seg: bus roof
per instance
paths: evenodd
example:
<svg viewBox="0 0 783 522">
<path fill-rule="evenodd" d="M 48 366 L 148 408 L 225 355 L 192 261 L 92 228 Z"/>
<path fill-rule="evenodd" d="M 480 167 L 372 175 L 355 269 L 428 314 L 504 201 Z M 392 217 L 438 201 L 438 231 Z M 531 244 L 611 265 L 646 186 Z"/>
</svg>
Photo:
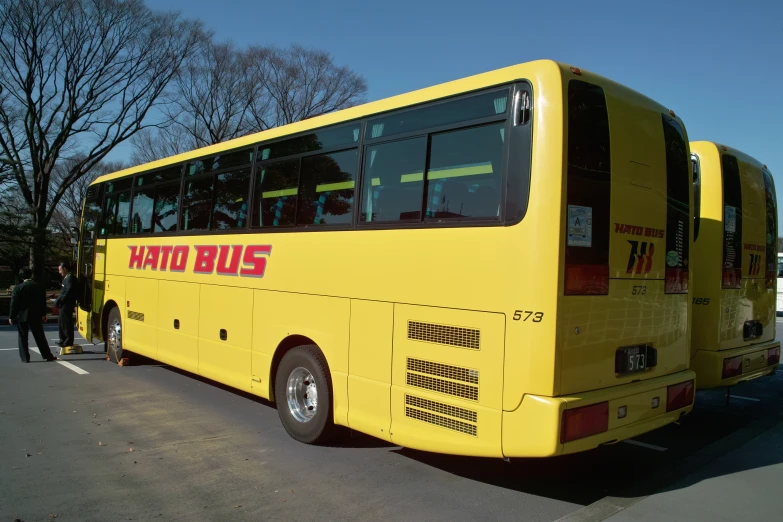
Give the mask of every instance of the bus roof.
<svg viewBox="0 0 783 522">
<path fill-rule="evenodd" d="M 713 147 L 721 151 L 726 152 L 736 157 L 743 162 L 758 168 L 764 168 L 771 173 L 768 167 L 752 156 L 738 149 L 712 141 L 700 140 L 702 141 L 693 141 L 690 143 L 692 148 L 707 147 Z"/>
<path fill-rule="evenodd" d="M 170 165 L 245 147 L 253 146 L 259 143 L 297 134 L 311 130 L 354 120 L 428 102 L 437 99 L 461 94 L 522 79 L 526 79 L 536 84 L 535 80 L 565 73 L 573 67 L 551 60 L 542 59 L 510 66 L 432 86 L 348 108 L 203 147 L 101 176 L 91 183 L 94 184 L 147 171 L 164 168 Z M 646 105 L 662 112 L 669 111 L 659 103 L 640 93 L 600 75 L 581 69 L 578 74 L 585 80 L 596 82 L 605 88 L 609 87 L 615 93 L 635 100 L 637 104 Z"/>
</svg>

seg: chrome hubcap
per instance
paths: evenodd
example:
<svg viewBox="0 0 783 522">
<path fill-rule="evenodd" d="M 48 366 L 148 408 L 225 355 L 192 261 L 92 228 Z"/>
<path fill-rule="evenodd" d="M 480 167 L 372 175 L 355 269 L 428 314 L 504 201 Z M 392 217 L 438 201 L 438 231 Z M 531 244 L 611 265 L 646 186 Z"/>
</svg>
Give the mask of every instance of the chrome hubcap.
<svg viewBox="0 0 783 522">
<path fill-rule="evenodd" d="M 292 415 L 298 422 L 304 423 L 309 421 L 316 415 L 318 404 L 318 392 L 315 380 L 311 373 L 306 369 L 302 367 L 298 367 L 292 371 L 288 378 L 286 390 L 287 400 L 287 404 Z"/>
<path fill-rule="evenodd" d="M 117 355 L 121 354 L 122 348 L 122 336 L 121 325 L 120 321 L 116 320 L 109 325 L 108 333 L 109 341 L 109 349 Z"/>
</svg>

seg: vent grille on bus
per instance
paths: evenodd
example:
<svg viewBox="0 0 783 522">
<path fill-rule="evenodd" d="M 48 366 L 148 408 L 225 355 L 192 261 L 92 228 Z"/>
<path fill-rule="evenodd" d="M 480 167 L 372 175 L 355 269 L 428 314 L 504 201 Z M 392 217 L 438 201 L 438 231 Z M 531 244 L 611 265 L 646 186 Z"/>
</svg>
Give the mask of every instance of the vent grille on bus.
<svg viewBox="0 0 783 522">
<path fill-rule="evenodd" d="M 477 423 L 477 412 L 475 411 L 462 408 L 439 402 L 433 401 L 415 396 L 406 394 L 406 405 L 453 417 L 474 423 Z"/>
<path fill-rule="evenodd" d="M 408 321 L 408 338 L 413 340 L 462 347 L 476 350 L 480 349 L 480 330 L 468 328 L 413 321 Z"/>
<path fill-rule="evenodd" d="M 144 315 L 143 313 L 128 311 L 127 314 L 128 319 L 144 322 Z"/>
<path fill-rule="evenodd" d="M 477 370 L 453 366 L 411 358 L 407 358 L 407 370 L 406 381 L 407 385 L 474 401 L 478 401 L 478 384 L 479 374 Z M 470 384 L 462 384 L 464 382 Z"/>
<path fill-rule="evenodd" d="M 477 413 L 473 411 L 455 407 L 450 405 L 432 401 L 410 395 L 406 395 L 406 416 L 414 419 L 465 434 L 473 436 L 477 436 Z M 464 422 L 454 417 L 470 421 L 472 423 Z"/>
</svg>

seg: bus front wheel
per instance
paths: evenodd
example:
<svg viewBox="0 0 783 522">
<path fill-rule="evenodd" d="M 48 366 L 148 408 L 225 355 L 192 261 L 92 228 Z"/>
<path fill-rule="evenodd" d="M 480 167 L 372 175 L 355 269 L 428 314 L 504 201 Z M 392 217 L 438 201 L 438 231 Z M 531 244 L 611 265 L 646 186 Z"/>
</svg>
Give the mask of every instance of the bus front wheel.
<svg viewBox="0 0 783 522">
<path fill-rule="evenodd" d="M 128 357 L 129 353 L 123 351 L 122 336 L 122 324 L 120 310 L 115 306 L 110 312 L 108 317 L 107 324 L 106 347 L 109 360 L 115 363 L 119 363 L 123 357 Z"/>
<path fill-rule="evenodd" d="M 277 369 L 275 384 L 275 397 L 279 416 L 284 427 L 290 436 L 296 440 L 309 444 L 321 443 L 329 438 L 333 431 L 332 406 L 332 389 L 327 362 L 318 347 L 314 345 L 294 347 L 284 355 Z"/>
</svg>

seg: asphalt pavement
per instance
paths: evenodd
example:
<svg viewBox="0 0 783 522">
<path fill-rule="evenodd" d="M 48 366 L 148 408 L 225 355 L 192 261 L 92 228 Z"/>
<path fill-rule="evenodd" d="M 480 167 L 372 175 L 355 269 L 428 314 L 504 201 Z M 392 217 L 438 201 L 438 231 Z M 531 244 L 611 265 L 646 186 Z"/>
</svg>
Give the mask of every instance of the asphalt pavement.
<svg viewBox="0 0 783 522">
<path fill-rule="evenodd" d="M 145 358 L 124 368 L 104 360 L 103 347 L 82 342 L 85 354 L 62 356 L 63 362 L 45 362 L 34 352 L 30 364 L 20 364 L 13 327 L 0 327 L 0 521 L 231 520 L 429 520 L 436 521 L 487 520 L 564 521 L 621 520 L 778 520 L 776 492 L 783 475 L 783 433 L 779 422 L 783 398 L 782 373 L 736 387 L 727 405 L 725 390 L 699 392 L 693 414 L 672 425 L 630 441 L 571 456 L 548 459 L 490 459 L 447 456 L 404 449 L 346 429 L 328 446 L 308 446 L 292 440 L 281 427 L 274 404 Z M 47 326 L 47 338 L 56 338 L 56 324 Z"/>
</svg>

